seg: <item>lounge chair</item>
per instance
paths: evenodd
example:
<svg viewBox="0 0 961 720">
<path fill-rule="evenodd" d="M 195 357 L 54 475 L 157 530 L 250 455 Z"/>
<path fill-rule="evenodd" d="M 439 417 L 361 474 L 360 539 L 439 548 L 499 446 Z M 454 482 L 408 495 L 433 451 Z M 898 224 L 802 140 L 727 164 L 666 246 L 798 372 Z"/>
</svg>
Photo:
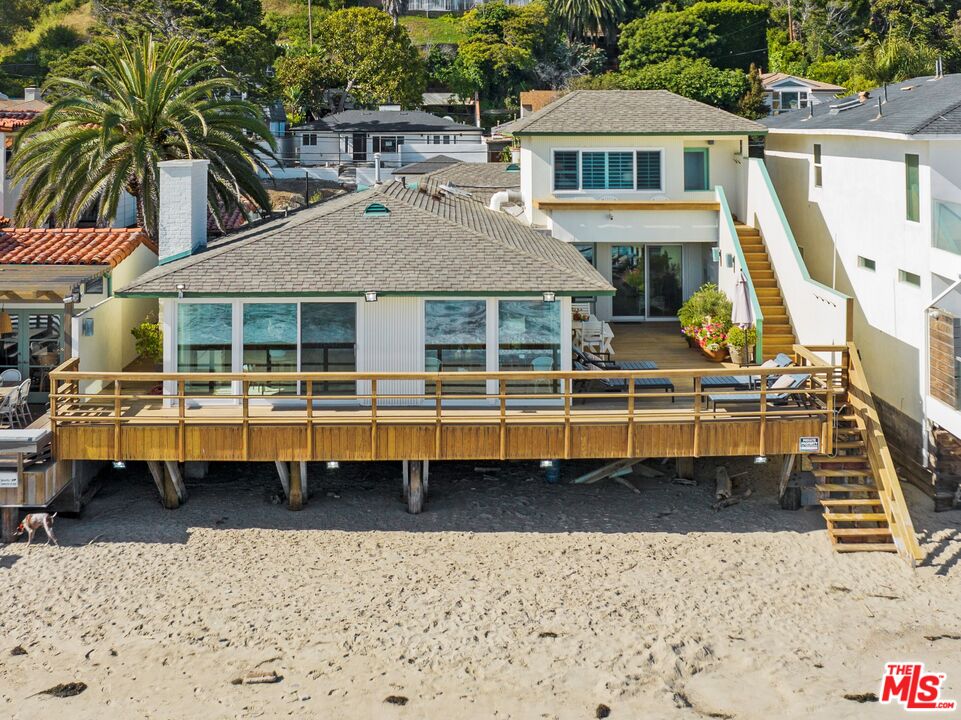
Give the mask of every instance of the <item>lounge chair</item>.
<svg viewBox="0 0 961 720">
<path fill-rule="evenodd" d="M 674 393 L 675 387 L 669 378 L 644 377 L 642 378 L 634 378 L 634 384 L 635 390 L 662 389 L 666 392 Z M 621 377 L 591 379 L 607 391 L 619 392 L 626 391 L 628 387 L 627 378 Z M 615 373 L 619 368 L 601 367 L 596 365 L 592 366 L 575 361 L 574 369 L 580 371 L 586 371 L 599 370 Z M 672 404 L 676 398 L 672 396 Z M 651 369 L 658 369 L 654 365 Z"/>
<path fill-rule="evenodd" d="M 736 375 L 734 376 L 704 376 L 701 380 L 702 389 L 706 390 L 728 388 L 739 390 L 745 390 L 758 387 L 760 383 L 760 375 Z M 759 367 L 764 368 L 781 368 L 790 366 L 793 361 L 789 356 L 780 352 L 776 357 L 765 362 Z M 769 375 L 768 380 L 769 387 L 776 381 L 779 375 Z"/>
<path fill-rule="evenodd" d="M 810 374 L 786 374 L 780 376 L 774 383 L 769 386 L 769 391 L 766 395 L 766 403 L 776 405 L 784 405 L 794 400 L 799 406 L 802 404 L 799 396 L 792 391 L 800 389 L 810 378 Z M 762 395 L 758 392 L 736 395 L 708 395 L 708 402 L 715 411 L 718 404 L 742 404 L 747 403 L 760 405 Z"/>
</svg>

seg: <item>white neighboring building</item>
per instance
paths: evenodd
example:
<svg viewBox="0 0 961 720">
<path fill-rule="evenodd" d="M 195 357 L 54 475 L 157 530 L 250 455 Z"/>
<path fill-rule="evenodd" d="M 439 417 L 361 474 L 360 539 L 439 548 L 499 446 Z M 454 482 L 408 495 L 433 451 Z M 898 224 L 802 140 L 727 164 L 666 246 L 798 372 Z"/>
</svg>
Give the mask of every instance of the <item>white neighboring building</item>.
<svg viewBox="0 0 961 720">
<path fill-rule="evenodd" d="M 846 92 L 845 88 L 836 85 L 782 73 L 762 73 L 761 79 L 770 112 L 773 115 L 796 109 L 803 109 L 809 106 L 832 101 L 841 94 Z"/>
<path fill-rule="evenodd" d="M 428 159 L 442 154 L 464 162 L 487 162 L 487 149 L 481 128 L 455 122 L 447 117 L 441 117 L 422 111 L 405 111 L 396 106 L 384 106 L 378 110 L 350 110 L 326 116 L 320 120 L 293 128 L 295 156 L 302 165 L 347 164 L 372 164 L 378 152 L 385 167 L 394 167 Z"/>
<path fill-rule="evenodd" d="M 886 423 L 886 434 L 903 448 L 906 459 L 920 462 L 927 435 L 922 431 L 926 422 L 961 438 L 961 365 L 961 332 L 953 318 L 961 318 L 961 159 L 961 74 L 906 81 L 883 90 L 874 90 L 861 102 L 852 97 L 807 113 L 789 113 L 764 120 L 769 129 L 766 156 L 771 176 L 802 246 L 806 263 L 814 277 L 856 298 L 854 333 Z M 949 334 L 925 328 L 936 320 L 945 321 Z"/>
</svg>

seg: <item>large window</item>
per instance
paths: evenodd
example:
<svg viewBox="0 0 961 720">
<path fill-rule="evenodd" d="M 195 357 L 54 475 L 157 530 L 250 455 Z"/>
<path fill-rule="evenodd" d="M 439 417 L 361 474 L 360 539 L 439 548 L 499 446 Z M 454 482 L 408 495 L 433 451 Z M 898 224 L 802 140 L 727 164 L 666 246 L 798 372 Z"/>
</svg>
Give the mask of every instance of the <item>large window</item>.
<svg viewBox="0 0 961 720">
<path fill-rule="evenodd" d="M 306 372 L 354 372 L 356 368 L 356 303 L 342 303 L 306 302 L 301 304 L 301 371 Z M 327 382 L 313 384 L 313 394 L 326 394 L 347 395 L 356 393 L 355 382 Z"/>
<path fill-rule="evenodd" d="M 542 372 L 560 370 L 560 303 L 537 300 L 501 300 L 499 304 L 499 369 L 503 371 L 527 371 Z M 556 391 L 556 383 L 548 382 L 523 383 L 509 382 L 508 391 L 514 393 Z"/>
<path fill-rule="evenodd" d="M 297 371 L 297 305 L 293 303 L 249 303 L 243 305 L 243 370 L 247 372 L 268 373 L 291 373 Z M 258 381 L 250 383 L 249 394 L 262 395 L 292 394 L 296 392 L 296 382 L 287 382 Z"/>
<path fill-rule="evenodd" d="M 936 225 L 933 240 L 934 247 L 956 254 L 961 255 L 961 205 L 953 203 L 938 202 L 936 206 Z"/>
<path fill-rule="evenodd" d="M 919 177 L 919 156 L 915 154 L 905 154 L 905 161 L 906 209 L 906 220 L 914 222 L 920 222 L 920 200 Z"/>
<path fill-rule="evenodd" d="M 454 301 L 438 300 L 425 302 L 425 372 L 484 372 L 486 368 L 486 338 L 487 334 L 486 315 L 486 300 Z M 484 393 L 485 381 L 445 381 L 442 385 L 442 393 L 447 394 Z M 426 383 L 425 393 L 435 392 L 434 383 Z"/>
<path fill-rule="evenodd" d="M 177 307 L 178 314 L 177 325 L 177 371 L 187 373 L 225 373 L 231 371 L 232 326 L 232 308 L 231 304 L 209 303 L 180 303 Z M 230 394 L 230 383 L 218 382 L 201 383 L 189 382 L 186 387 L 188 393 L 209 394 L 213 393 Z"/>
<path fill-rule="evenodd" d="M 578 151 L 555 151 L 554 156 L 554 190 L 575 190 L 579 189 L 578 167 Z"/>
<path fill-rule="evenodd" d="M 709 157 L 707 148 L 684 148 L 684 191 L 701 191 L 709 189 Z"/>
<path fill-rule="evenodd" d="M 633 160 L 633 152 L 583 152 L 581 159 L 582 177 L 581 184 L 583 189 L 633 189 L 634 185 Z"/>
</svg>

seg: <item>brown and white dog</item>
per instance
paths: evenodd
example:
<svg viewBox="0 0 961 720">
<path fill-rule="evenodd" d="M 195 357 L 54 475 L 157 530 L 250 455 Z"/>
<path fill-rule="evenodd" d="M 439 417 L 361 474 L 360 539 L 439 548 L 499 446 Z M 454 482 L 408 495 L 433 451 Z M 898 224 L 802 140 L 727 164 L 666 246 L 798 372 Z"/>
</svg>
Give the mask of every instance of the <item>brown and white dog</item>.
<svg viewBox="0 0 961 720">
<path fill-rule="evenodd" d="M 31 543 L 35 533 L 38 529 L 43 528 L 48 538 L 47 545 L 52 541 L 55 545 L 59 546 L 57 539 L 53 532 L 53 521 L 57 514 L 41 513 L 33 513 L 25 516 L 19 525 L 14 535 L 15 538 L 26 532 L 28 535 L 27 546 Z"/>
</svg>

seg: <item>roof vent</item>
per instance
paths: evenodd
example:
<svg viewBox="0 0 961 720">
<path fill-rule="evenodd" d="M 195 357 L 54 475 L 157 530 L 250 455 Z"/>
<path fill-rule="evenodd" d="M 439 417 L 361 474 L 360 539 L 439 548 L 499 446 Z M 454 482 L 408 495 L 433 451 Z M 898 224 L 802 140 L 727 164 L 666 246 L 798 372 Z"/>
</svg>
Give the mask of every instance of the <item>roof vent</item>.
<svg viewBox="0 0 961 720">
<path fill-rule="evenodd" d="M 509 163 L 505 169 L 506 172 L 512 173 L 516 173 L 520 172 L 520 166 L 516 163 Z"/>
<path fill-rule="evenodd" d="M 834 115 L 861 106 L 864 102 L 860 99 L 854 99 L 830 106 L 829 114 Z"/>
<path fill-rule="evenodd" d="M 390 210 L 383 204 L 375 202 L 368 205 L 364 211 L 364 216 L 373 217 L 378 217 L 390 215 Z"/>
<path fill-rule="evenodd" d="M 913 90 L 916 86 L 912 85 L 909 85 L 899 88 L 903 91 L 909 91 Z"/>
</svg>

